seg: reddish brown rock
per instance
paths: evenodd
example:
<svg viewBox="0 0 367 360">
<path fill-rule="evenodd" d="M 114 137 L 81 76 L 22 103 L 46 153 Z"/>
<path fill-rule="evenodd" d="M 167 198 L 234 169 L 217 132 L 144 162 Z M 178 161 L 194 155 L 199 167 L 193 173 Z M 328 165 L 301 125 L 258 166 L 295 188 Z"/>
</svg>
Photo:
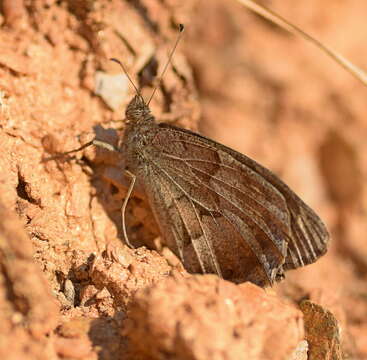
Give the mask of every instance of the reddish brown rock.
<svg viewBox="0 0 367 360">
<path fill-rule="evenodd" d="M 96 355 L 93 356 L 91 350 L 91 345 L 89 339 L 85 338 L 81 339 L 71 339 L 67 338 L 57 337 L 54 342 L 55 349 L 60 356 L 65 358 L 80 359 L 97 359 Z"/>
<path fill-rule="evenodd" d="M 43 274 L 33 259 L 33 250 L 30 240 L 26 235 L 22 225 L 13 213 L 1 203 L 0 206 L 0 307 L 1 311 L 0 330 L 1 338 L 0 357 L 6 359 L 48 359 L 54 355 L 54 351 L 48 335 L 53 331 L 58 321 L 58 306 L 52 296 L 50 287 L 46 282 Z"/>
<path fill-rule="evenodd" d="M 304 301 L 299 305 L 304 315 L 305 329 L 305 336 L 309 344 L 309 353 L 308 360 L 319 360 L 323 359 L 328 360 L 343 360 L 341 346 L 340 329 L 337 321 L 331 312 L 319 305 L 308 301 Z"/>
<path fill-rule="evenodd" d="M 88 294 L 98 302 L 104 301 L 108 293 L 113 298 L 114 308 L 124 308 L 136 291 L 163 280 L 171 273 L 171 269 L 166 260 L 157 253 L 143 248 L 132 250 L 126 247 L 118 252 L 116 256 L 121 259 L 122 263 L 116 261 L 106 260 L 99 258 L 95 261 L 91 275 L 91 279 L 95 287 L 100 291 L 104 290 L 105 295 L 99 293 L 95 294 L 90 289 L 84 293 L 82 300 L 82 304 L 88 302 Z"/>
<path fill-rule="evenodd" d="M 129 317 L 126 327 L 126 333 L 131 343 L 131 349 L 141 354 L 143 359 L 237 359 L 263 359 L 284 359 L 291 354 L 303 337 L 303 325 L 301 312 L 272 294 L 250 283 L 238 286 L 213 276 L 193 276 L 187 279 L 170 278 L 151 287 L 138 292 L 133 303 L 129 307 Z"/>
</svg>

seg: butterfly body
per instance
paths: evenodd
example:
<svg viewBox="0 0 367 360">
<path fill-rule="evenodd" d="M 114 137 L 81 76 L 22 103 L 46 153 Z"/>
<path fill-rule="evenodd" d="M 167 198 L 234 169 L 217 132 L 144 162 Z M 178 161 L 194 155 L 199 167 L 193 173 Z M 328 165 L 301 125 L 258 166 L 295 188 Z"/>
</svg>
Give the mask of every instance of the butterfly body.
<svg viewBox="0 0 367 360">
<path fill-rule="evenodd" d="M 327 230 L 319 218 L 291 189 L 272 173 L 250 158 L 212 140 L 190 131 L 162 123 L 158 125 L 141 96 L 136 95 L 126 109 L 127 124 L 123 141 L 123 151 L 126 157 L 126 168 L 135 175 L 148 200 L 167 246 L 179 257 L 188 271 L 195 273 L 213 273 L 235 282 L 251 281 L 262 286 L 270 285 L 283 277 L 284 270 L 296 268 L 313 262 L 326 252 L 328 239 Z"/>
</svg>

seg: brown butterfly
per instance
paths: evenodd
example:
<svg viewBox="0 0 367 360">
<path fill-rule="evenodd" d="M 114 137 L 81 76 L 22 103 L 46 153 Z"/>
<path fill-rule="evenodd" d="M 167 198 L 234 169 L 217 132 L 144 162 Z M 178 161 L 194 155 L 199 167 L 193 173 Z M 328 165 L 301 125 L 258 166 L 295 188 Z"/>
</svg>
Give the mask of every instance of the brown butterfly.
<svg viewBox="0 0 367 360">
<path fill-rule="evenodd" d="M 148 106 L 140 95 L 136 95 L 128 105 L 126 111 L 127 122 L 123 139 L 122 151 L 126 157 L 126 169 L 136 178 L 137 184 L 144 192 L 153 211 L 161 233 L 167 245 L 181 260 L 188 271 L 194 273 L 213 273 L 237 283 L 245 281 L 251 281 L 261 286 L 270 285 L 275 281 L 283 277 L 284 270 L 292 269 L 312 263 L 327 251 L 328 233 L 320 218 L 285 184 L 271 172 L 250 158 L 210 139 L 193 132 L 164 123 L 157 123 Z"/>
<path fill-rule="evenodd" d="M 121 148 L 116 150 L 123 153 L 126 163 L 125 171 L 133 178 L 122 209 L 124 213 L 128 199 L 135 184 L 148 200 L 166 244 L 181 260 L 187 270 L 193 273 L 213 273 L 237 283 L 249 281 L 262 286 L 270 285 L 282 278 L 285 270 L 297 268 L 314 262 L 327 251 L 328 233 L 320 218 L 285 184 L 270 171 L 246 156 L 199 134 L 167 124 L 157 123 L 149 108 L 149 103 L 158 87 L 154 89 L 149 101 L 145 102 L 120 60 L 110 59 L 120 64 L 137 93 L 126 108 L 126 126 Z M 65 154 L 73 153 L 93 144 L 114 150 L 111 145 L 95 140 Z M 178 42 L 178 37 L 160 79 L 167 68 Z M 123 228 L 125 240 L 129 245 L 123 214 Z M 184 30 L 180 24 L 180 34 Z"/>
</svg>

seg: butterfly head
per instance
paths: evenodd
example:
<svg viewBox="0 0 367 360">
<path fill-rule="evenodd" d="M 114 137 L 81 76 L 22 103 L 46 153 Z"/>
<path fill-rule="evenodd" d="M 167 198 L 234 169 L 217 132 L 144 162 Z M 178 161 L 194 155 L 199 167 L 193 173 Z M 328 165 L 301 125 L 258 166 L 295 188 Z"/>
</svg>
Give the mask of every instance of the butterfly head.
<svg viewBox="0 0 367 360">
<path fill-rule="evenodd" d="M 126 118 L 128 122 L 135 122 L 141 120 L 143 120 L 149 117 L 151 113 L 149 107 L 145 102 L 141 95 L 135 95 L 133 99 L 131 100 L 126 109 Z"/>
</svg>

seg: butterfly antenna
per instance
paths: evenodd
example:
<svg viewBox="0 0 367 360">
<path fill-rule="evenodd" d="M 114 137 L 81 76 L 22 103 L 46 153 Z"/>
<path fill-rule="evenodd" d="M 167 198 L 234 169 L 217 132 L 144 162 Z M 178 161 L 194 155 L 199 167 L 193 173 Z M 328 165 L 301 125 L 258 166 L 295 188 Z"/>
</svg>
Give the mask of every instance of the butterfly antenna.
<svg viewBox="0 0 367 360">
<path fill-rule="evenodd" d="M 138 96 L 142 97 L 138 89 L 130 77 L 125 67 L 122 63 L 122 62 L 115 58 L 110 58 L 111 61 L 115 62 L 120 65 L 123 71 L 134 88 Z"/>
<path fill-rule="evenodd" d="M 173 55 L 182 36 L 182 34 L 184 30 L 184 26 L 183 24 L 179 24 L 179 33 L 176 40 L 173 48 L 172 49 L 170 54 L 169 55 L 168 60 L 166 64 L 152 93 L 147 103 L 148 107 L 158 87 L 161 83 L 164 75 L 167 69 L 171 62 Z"/>
</svg>

